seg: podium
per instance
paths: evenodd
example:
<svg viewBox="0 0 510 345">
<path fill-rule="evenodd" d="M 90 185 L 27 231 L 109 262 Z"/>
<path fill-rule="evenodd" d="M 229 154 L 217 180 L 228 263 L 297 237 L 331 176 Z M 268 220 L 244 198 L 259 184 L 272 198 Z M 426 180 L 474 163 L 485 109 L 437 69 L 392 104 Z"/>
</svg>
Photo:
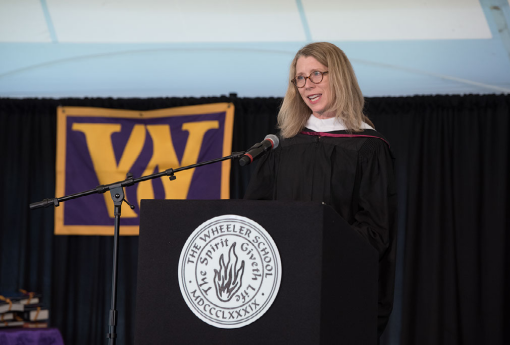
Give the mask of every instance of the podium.
<svg viewBox="0 0 510 345">
<path fill-rule="evenodd" d="M 378 253 L 330 207 L 316 202 L 231 200 L 142 200 L 140 221 L 136 309 L 135 344 L 192 344 L 196 345 L 233 344 L 254 345 L 285 344 L 302 345 L 329 344 L 377 344 L 377 303 Z M 211 326 L 197 317 L 187 305 L 179 286 L 178 273 L 179 259 L 184 246 L 194 230 L 208 220 L 223 215 L 239 215 L 255 221 L 269 233 L 277 246 L 281 259 L 281 284 L 274 302 L 262 316 L 251 324 L 239 328 L 227 329 Z"/>
</svg>

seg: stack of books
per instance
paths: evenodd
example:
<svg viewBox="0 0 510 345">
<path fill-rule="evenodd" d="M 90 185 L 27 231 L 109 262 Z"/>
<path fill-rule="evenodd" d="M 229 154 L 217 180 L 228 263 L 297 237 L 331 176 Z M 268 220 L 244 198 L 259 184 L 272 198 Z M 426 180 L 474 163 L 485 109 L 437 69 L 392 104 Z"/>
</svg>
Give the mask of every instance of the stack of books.
<svg viewBox="0 0 510 345">
<path fill-rule="evenodd" d="M 20 290 L 19 292 L 9 293 L 0 293 L 0 328 L 7 327 L 43 328 L 48 328 L 49 310 L 41 304 L 42 295 L 32 292 L 28 292 L 24 290 Z"/>
</svg>

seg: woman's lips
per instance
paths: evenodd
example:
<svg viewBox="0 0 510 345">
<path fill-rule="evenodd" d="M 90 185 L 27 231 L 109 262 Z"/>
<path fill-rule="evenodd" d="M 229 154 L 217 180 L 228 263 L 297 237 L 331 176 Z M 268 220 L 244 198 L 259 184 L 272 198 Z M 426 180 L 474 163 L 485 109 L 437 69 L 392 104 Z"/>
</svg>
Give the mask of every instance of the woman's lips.
<svg viewBox="0 0 510 345">
<path fill-rule="evenodd" d="M 315 94 L 311 95 L 307 96 L 307 97 L 309 100 L 311 104 L 315 104 L 319 101 L 322 96 L 322 94 Z"/>
</svg>

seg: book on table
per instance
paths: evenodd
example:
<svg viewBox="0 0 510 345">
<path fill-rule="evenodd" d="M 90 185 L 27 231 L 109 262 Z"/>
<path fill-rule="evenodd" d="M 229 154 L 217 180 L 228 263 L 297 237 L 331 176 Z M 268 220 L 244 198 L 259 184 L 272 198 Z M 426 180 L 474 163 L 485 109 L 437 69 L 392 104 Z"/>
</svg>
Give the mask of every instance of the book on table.
<svg viewBox="0 0 510 345">
<path fill-rule="evenodd" d="M 12 320 L 0 322 L 0 328 L 15 327 L 21 327 L 24 325 L 24 321 L 22 320 L 20 321 L 15 319 L 13 320 Z"/>
<path fill-rule="evenodd" d="M 4 313 L 0 313 L 0 322 L 12 320 L 14 319 L 14 313 L 10 312 L 6 312 Z"/>
<path fill-rule="evenodd" d="M 36 304 L 40 303 L 41 294 L 33 292 L 26 292 L 25 290 L 21 290 L 18 292 L 4 292 L 0 293 L 0 295 L 7 299 L 11 300 L 13 303 L 24 304 L 22 305 Z"/>
<path fill-rule="evenodd" d="M 0 313 L 14 312 L 17 311 L 24 311 L 25 304 L 19 304 L 21 303 L 14 302 L 8 299 L 5 301 L 0 299 Z"/>
<path fill-rule="evenodd" d="M 46 308 L 40 305 L 26 305 L 24 309 L 23 313 L 17 313 L 26 321 L 38 321 L 47 320 L 49 317 L 49 310 Z"/>
<path fill-rule="evenodd" d="M 22 328 L 48 328 L 48 323 L 47 321 L 43 321 L 29 322 L 25 321 L 22 326 L 24 327 Z"/>
</svg>

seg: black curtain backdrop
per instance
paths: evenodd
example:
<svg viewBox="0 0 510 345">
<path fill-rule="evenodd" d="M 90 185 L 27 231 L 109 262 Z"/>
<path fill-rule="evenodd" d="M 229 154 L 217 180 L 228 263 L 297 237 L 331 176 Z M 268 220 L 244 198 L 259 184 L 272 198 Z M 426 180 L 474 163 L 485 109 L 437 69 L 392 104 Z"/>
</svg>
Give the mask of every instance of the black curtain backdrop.
<svg viewBox="0 0 510 345">
<path fill-rule="evenodd" d="M 449 345 L 482 344 L 501 345 L 510 343 L 510 333 L 504 329 L 510 324 L 510 245 L 509 227 L 510 125 L 510 95 L 471 96 L 423 96 L 400 98 L 367 98 L 366 112 L 379 130 L 388 138 L 396 157 L 399 199 L 399 227 L 396 295 L 394 311 L 383 340 L 384 344 Z M 55 196 L 56 106 L 83 106 L 141 110 L 220 102 L 233 102 L 235 106 L 233 150 L 240 151 L 263 139 L 266 134 L 275 132 L 276 115 L 282 99 L 214 97 L 206 98 L 109 99 L 0 99 L 0 184 L 2 192 L 0 199 L 0 291 L 11 291 L 22 288 L 43 293 L 45 303 L 51 308 L 51 325 L 60 329 L 67 344 L 84 345 L 106 343 L 106 338 L 111 289 L 112 238 L 97 236 L 53 236 L 53 209 L 28 210 L 29 203 Z M 133 344 L 135 313 L 138 237 L 122 237 L 120 241 L 118 307 L 120 316 L 118 323 L 119 344 Z M 242 198 L 252 169 L 232 164 L 231 198 Z M 165 292 L 155 287 L 153 292 L 165 298 Z"/>
</svg>

